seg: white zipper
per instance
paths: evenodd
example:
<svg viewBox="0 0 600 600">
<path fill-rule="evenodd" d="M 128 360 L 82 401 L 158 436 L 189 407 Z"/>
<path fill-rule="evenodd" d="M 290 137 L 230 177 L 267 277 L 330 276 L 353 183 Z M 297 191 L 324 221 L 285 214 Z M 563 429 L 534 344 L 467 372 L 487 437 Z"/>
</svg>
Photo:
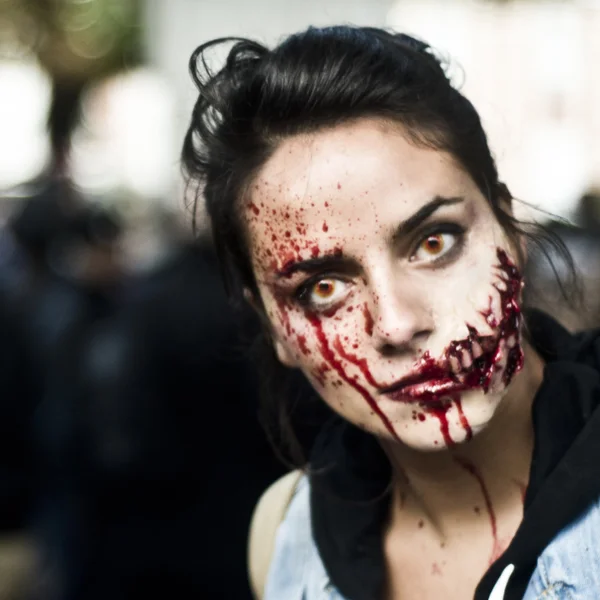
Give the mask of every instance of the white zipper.
<svg viewBox="0 0 600 600">
<path fill-rule="evenodd" d="M 504 600 L 506 588 L 507 588 L 508 582 L 515 568 L 514 564 L 509 564 L 503 571 L 501 575 L 495 585 L 488 600 Z"/>
</svg>

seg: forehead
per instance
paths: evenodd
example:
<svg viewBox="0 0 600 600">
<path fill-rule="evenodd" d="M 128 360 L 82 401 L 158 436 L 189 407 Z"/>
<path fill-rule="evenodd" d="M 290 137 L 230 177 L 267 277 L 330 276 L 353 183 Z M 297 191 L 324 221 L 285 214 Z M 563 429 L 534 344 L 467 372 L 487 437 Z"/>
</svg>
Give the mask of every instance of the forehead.
<svg viewBox="0 0 600 600">
<path fill-rule="evenodd" d="M 251 245 L 300 240 L 309 236 L 318 243 L 333 244 L 336 240 L 351 243 L 352 239 L 366 241 L 369 235 L 383 235 L 386 227 L 394 227 L 437 196 L 472 196 L 478 193 L 472 180 L 447 153 L 419 146 L 412 142 L 400 126 L 373 119 L 363 119 L 307 135 L 291 137 L 284 140 L 256 176 L 246 202 L 245 213 Z"/>
</svg>

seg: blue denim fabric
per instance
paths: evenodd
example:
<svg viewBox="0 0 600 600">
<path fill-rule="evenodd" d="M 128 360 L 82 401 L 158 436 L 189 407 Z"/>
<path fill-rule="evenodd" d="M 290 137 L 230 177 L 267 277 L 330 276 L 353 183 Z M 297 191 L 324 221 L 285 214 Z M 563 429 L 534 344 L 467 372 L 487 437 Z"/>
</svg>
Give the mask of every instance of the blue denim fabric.
<svg viewBox="0 0 600 600">
<path fill-rule="evenodd" d="M 307 477 L 301 477 L 285 517 L 278 529 L 273 559 L 270 568 L 263 600 L 346 600 L 331 584 L 312 537 L 310 517 L 309 486 Z"/>
<path fill-rule="evenodd" d="M 600 600 L 600 500 L 578 519 L 562 530 L 538 558 L 537 566 L 531 578 L 523 600 Z M 309 482 L 304 476 L 299 483 L 285 518 L 278 530 L 274 555 L 269 571 L 264 600 L 349 600 L 340 594 L 331 583 L 313 540 L 310 522 Z"/>
<path fill-rule="evenodd" d="M 597 501 L 590 509 L 562 530 L 538 558 L 537 565 L 527 588 L 524 600 L 589 600 L 600 598 L 600 501 Z"/>
</svg>

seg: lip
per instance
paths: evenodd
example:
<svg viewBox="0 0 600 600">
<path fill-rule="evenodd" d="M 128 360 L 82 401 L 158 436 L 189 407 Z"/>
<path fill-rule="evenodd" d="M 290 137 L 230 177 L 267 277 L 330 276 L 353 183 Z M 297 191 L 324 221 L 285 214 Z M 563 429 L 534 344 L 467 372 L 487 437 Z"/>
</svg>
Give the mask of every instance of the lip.
<svg viewBox="0 0 600 600">
<path fill-rule="evenodd" d="M 466 389 L 465 385 L 456 380 L 450 373 L 441 374 L 435 377 L 431 377 L 416 375 L 410 375 L 398 381 L 391 385 L 381 389 L 379 393 L 386 396 L 393 401 L 414 402 L 420 402 L 430 400 L 438 401 L 442 396 L 450 396 L 461 392 Z"/>
</svg>

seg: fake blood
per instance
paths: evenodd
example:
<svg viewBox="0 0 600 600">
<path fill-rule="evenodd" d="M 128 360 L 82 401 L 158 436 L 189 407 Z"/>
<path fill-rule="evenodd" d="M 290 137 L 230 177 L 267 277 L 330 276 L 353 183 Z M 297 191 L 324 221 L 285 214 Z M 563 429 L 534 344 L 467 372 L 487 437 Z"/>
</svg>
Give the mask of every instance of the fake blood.
<svg viewBox="0 0 600 600">
<path fill-rule="evenodd" d="M 359 368 L 368 383 L 374 387 L 380 387 L 375 380 L 368 367 L 366 359 L 361 359 L 344 349 L 338 335 L 335 339 L 333 344 L 334 348 L 342 358 L 355 365 Z M 448 403 L 442 404 L 440 401 L 439 406 L 430 406 L 427 411 L 434 416 L 440 421 L 440 427 L 445 443 L 449 446 L 453 445 L 453 441 L 450 435 L 447 413 L 451 405 Z M 461 423 L 467 432 L 467 439 L 472 438 L 472 432 L 470 427 L 462 410 L 462 406 L 458 397 L 457 400 L 457 407 L 459 407 L 459 414 Z M 419 413 L 418 418 L 423 421 L 425 416 Z"/>
<path fill-rule="evenodd" d="M 462 407 L 460 392 L 477 388 L 488 391 L 493 376 L 498 370 L 498 362 L 502 355 L 501 342 L 513 341 L 513 347 L 507 349 L 507 362 L 502 374 L 502 380 L 507 385 L 515 374 L 523 367 L 523 353 L 518 343 L 521 313 L 518 303 L 522 279 L 517 268 L 502 249 L 497 249 L 498 264 L 496 268 L 505 275 L 501 279 L 503 286 L 496 285 L 501 305 L 501 316 L 498 320 L 490 307 L 481 313 L 488 324 L 496 330 L 496 335 L 480 335 L 475 327 L 467 325 L 469 334 L 467 338 L 451 342 L 441 360 L 434 359 L 426 352 L 418 362 L 416 372 L 407 379 L 400 390 L 388 393 L 388 397 L 406 401 L 407 396 L 419 402 L 424 412 L 439 420 L 441 434 L 447 447 L 454 445 L 450 432 L 448 413 L 452 405 L 456 405 L 460 426 L 464 429 L 467 441 L 472 438 L 473 433 Z M 336 356 L 323 331 L 321 320 L 317 315 L 308 315 L 316 334 L 325 363 L 335 370 L 339 376 L 361 394 L 389 431 L 397 438 L 392 425 L 368 391 L 355 378 L 347 375 L 340 360 Z M 340 337 L 335 337 L 333 348 L 341 358 L 358 367 L 367 382 L 375 388 L 381 389 L 368 368 L 367 361 L 344 349 Z M 471 365 L 458 374 L 453 374 L 449 368 L 452 356 L 462 365 L 464 352 L 471 356 Z M 365 303 L 362 308 L 365 319 L 365 331 L 370 337 L 373 333 L 374 321 Z M 284 327 L 289 336 L 291 328 L 285 307 L 279 302 L 279 310 Z M 294 260 L 287 260 L 279 272 L 280 276 L 289 276 L 293 271 Z M 325 370 L 321 368 L 318 378 L 320 382 L 324 382 Z M 307 350 L 305 342 L 298 340 L 303 353 Z M 474 345 L 478 347 L 477 358 L 472 354 Z M 327 316 L 333 316 L 339 307 L 335 307 Z"/>
<path fill-rule="evenodd" d="M 363 307 L 362 311 L 365 318 L 365 331 L 371 338 L 373 334 L 374 322 L 369 310 L 366 304 Z"/>
<path fill-rule="evenodd" d="M 298 335 L 297 338 L 298 343 L 300 347 L 301 351 L 304 355 L 309 355 L 310 353 L 306 343 L 306 336 L 302 335 Z"/>
<path fill-rule="evenodd" d="M 289 317 L 284 300 L 280 298 L 276 298 L 281 323 L 285 329 L 287 335 L 290 336 L 292 332 L 292 330 Z"/>
<path fill-rule="evenodd" d="M 427 412 L 439 420 L 440 424 L 440 431 L 447 446 L 453 446 L 454 442 L 451 437 L 449 429 L 449 424 L 447 416 L 447 413 L 451 405 L 450 403 L 443 403 L 439 402 L 427 407 Z"/>
<path fill-rule="evenodd" d="M 490 522 L 492 532 L 493 546 L 490 563 L 494 562 L 502 553 L 503 549 L 498 539 L 497 522 L 490 495 L 482 476 L 473 464 L 461 457 L 455 455 L 454 460 L 472 476 L 476 479 L 480 487 Z"/>
<path fill-rule="evenodd" d="M 489 308 L 481 312 L 487 323 L 497 331 L 496 336 L 480 335 L 475 327 L 467 325 L 469 334 L 467 338 L 451 342 L 440 362 L 426 352 L 420 360 L 414 373 L 397 392 L 389 394 L 393 399 L 395 394 L 399 400 L 411 396 L 420 403 L 424 410 L 440 421 L 440 430 L 446 443 L 453 444 L 449 434 L 447 414 L 450 402 L 443 402 L 443 398 L 451 398 L 456 404 L 460 423 L 466 433 L 468 440 L 472 438 L 472 430 L 462 409 L 459 393 L 477 388 L 488 391 L 502 354 L 501 342 L 513 341 L 514 345 L 507 352 L 507 362 L 502 374 L 502 380 L 505 385 L 509 384 L 513 377 L 523 367 L 523 351 L 518 343 L 521 317 L 521 311 L 517 301 L 523 284 L 521 275 L 504 250 L 497 248 L 498 263 L 495 267 L 505 275 L 500 278 L 507 289 L 503 290 L 496 283 L 495 287 L 499 294 L 502 314 L 498 321 L 491 310 L 491 297 Z M 472 366 L 458 374 L 451 373 L 449 366 L 453 357 L 461 364 L 465 352 L 472 358 Z M 473 354 L 474 344 L 481 348 L 481 354 L 476 359 Z"/>
<path fill-rule="evenodd" d="M 375 414 L 379 417 L 389 432 L 399 441 L 400 441 L 391 423 L 385 414 L 382 412 L 377 403 L 371 396 L 368 391 L 355 380 L 349 377 L 344 370 L 342 363 L 335 356 L 324 333 L 321 321 L 317 315 L 308 315 L 308 319 L 315 330 L 316 335 L 319 342 L 321 354 L 325 360 L 338 374 L 342 380 L 343 380 L 356 390 L 360 394 L 361 394 Z"/>
<path fill-rule="evenodd" d="M 342 358 L 355 365 L 360 369 L 368 383 L 374 387 L 379 387 L 377 383 L 374 379 L 368 367 L 366 359 L 360 359 L 355 355 L 346 351 L 342 345 L 339 336 L 337 336 L 333 344 L 335 349 Z"/>
<path fill-rule="evenodd" d="M 461 398 L 456 396 L 455 401 L 459 417 L 459 420 L 461 425 L 465 431 L 466 435 L 466 439 L 467 441 L 471 439 L 473 435 L 472 430 L 463 410 Z"/>
</svg>

